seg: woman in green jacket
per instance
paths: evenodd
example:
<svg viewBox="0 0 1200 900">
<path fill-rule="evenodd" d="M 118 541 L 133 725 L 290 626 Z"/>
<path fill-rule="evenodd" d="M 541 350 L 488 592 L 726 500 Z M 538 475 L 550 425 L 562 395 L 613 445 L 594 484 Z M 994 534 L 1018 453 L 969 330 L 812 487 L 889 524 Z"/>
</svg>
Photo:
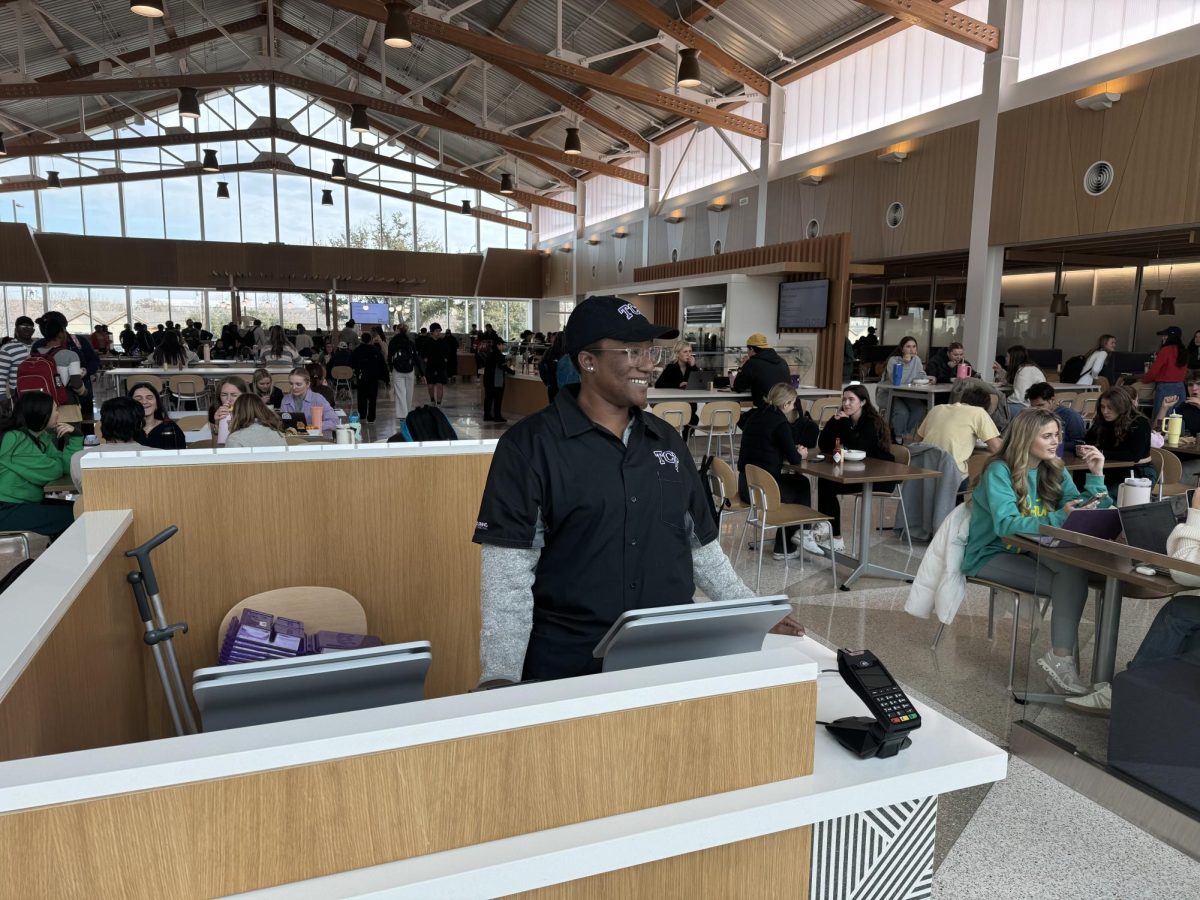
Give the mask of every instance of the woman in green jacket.
<svg viewBox="0 0 1200 900">
<path fill-rule="evenodd" d="M 44 502 L 44 486 L 69 474 L 71 457 L 82 450 L 83 438 L 73 434 L 73 426 L 58 421 L 58 408 L 51 396 L 36 391 L 18 395 L 11 417 L 0 426 L 0 530 L 31 531 L 55 538 L 73 523 L 73 510 L 70 504 Z"/>
<path fill-rule="evenodd" d="M 1029 552 L 1006 541 L 1012 535 L 1039 536 L 1041 525 L 1061 526 L 1071 511 L 1111 506 L 1103 478 L 1104 455 L 1095 447 L 1080 446 L 1080 455 L 1089 468 L 1082 494 L 1065 472 L 1056 451 L 1062 438 L 1059 420 L 1052 412 L 1032 408 L 1018 414 L 1007 429 L 1000 449 L 983 470 L 973 491 L 968 540 L 962 566 L 964 574 L 1000 583 L 1020 591 L 1052 598 L 1051 649 L 1037 661 L 1052 688 L 1059 693 L 1079 695 L 1090 692 L 1089 685 L 1080 678 L 1073 656 L 1088 589 L 1088 575 L 1083 569 Z"/>
</svg>

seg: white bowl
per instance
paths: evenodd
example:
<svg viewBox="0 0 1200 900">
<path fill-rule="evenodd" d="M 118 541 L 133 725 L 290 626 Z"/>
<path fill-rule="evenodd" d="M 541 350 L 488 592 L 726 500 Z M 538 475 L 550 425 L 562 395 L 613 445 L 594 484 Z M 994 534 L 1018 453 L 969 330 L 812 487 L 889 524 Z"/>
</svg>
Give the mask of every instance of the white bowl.
<svg viewBox="0 0 1200 900">
<path fill-rule="evenodd" d="M 843 451 L 845 461 L 852 462 L 860 462 L 866 459 L 866 451 L 848 449 Z"/>
</svg>

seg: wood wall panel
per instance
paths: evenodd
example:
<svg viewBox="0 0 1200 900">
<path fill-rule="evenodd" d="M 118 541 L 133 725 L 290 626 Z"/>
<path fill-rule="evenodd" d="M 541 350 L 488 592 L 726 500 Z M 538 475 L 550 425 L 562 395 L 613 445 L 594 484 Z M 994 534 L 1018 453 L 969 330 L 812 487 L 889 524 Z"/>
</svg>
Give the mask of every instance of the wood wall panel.
<svg viewBox="0 0 1200 900">
<path fill-rule="evenodd" d="M 535 250 L 490 248 L 485 251 L 479 274 L 476 295 L 481 297 L 522 298 L 540 297 L 542 288 L 542 254 Z"/>
<path fill-rule="evenodd" d="M 296 585 L 321 585 L 345 589 L 363 604 L 371 632 L 390 642 L 431 640 L 434 658 L 427 682 L 428 697 L 460 693 L 473 687 L 478 681 L 479 595 L 479 549 L 471 540 L 491 454 L 287 462 L 258 465 L 231 464 L 84 470 L 84 487 L 89 509 L 133 509 L 135 543 L 141 543 L 173 523 L 180 533 L 156 551 L 156 565 L 171 621 L 188 621 L 191 631 L 175 640 L 183 672 L 215 664 L 215 639 L 226 612 L 238 601 L 261 591 Z M 170 729 L 148 653 L 136 658 L 145 665 L 151 735 L 162 736 Z M 203 502 L 185 502 L 180 498 L 203 498 Z"/>
<path fill-rule="evenodd" d="M 650 299 L 652 303 L 652 321 L 657 325 L 675 328 L 679 328 L 681 324 L 680 311 L 680 293 L 660 294 L 650 298 L 641 298 L 641 300 Z"/>
<path fill-rule="evenodd" d="M 307 765 L 0 815 L 0 867 L 5 873 L 5 890 L 14 897 L 193 898 L 220 896 L 340 872 L 811 774 L 817 686 L 812 681 L 558 722 Z M 681 747 L 686 749 L 688 765 L 679 765 Z"/>
<path fill-rule="evenodd" d="M 754 898 L 758 900 L 808 900 L 810 887 L 812 841 L 811 826 L 805 826 L 752 839 L 610 872 L 541 889 L 508 896 L 510 900 L 607 900 L 611 898 L 654 898 L 658 900 L 693 900 L 697 898 Z"/>
<path fill-rule="evenodd" d="M 135 544 L 130 530 L 119 542 L 48 638 L 0 704 L 0 761 L 76 751 L 141 741 L 148 737 L 145 695 L 146 664 L 151 653 L 141 639 L 142 629 L 125 575 L 133 568 L 123 554 Z M 161 693 L 156 673 L 153 684 Z"/>
<path fill-rule="evenodd" d="M 0 223 L 0 272 L 5 273 L 5 280 L 12 283 L 42 283 L 48 280 L 49 276 L 30 227 L 24 223 Z"/>
<path fill-rule="evenodd" d="M 544 255 L 543 272 L 543 287 L 541 296 L 547 298 L 569 298 L 574 299 L 574 292 L 572 288 L 572 268 L 575 264 L 574 259 L 574 253 L 561 252 L 560 247 L 567 243 L 574 244 L 573 238 L 551 247 L 549 255 Z"/>
</svg>

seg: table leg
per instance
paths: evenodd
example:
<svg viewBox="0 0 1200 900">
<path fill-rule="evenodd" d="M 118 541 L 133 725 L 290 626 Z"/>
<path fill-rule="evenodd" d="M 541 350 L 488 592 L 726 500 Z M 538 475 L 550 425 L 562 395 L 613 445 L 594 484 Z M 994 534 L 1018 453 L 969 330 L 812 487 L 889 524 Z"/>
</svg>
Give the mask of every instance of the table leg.
<svg viewBox="0 0 1200 900">
<path fill-rule="evenodd" d="M 1115 578 L 1110 577 L 1105 580 L 1103 607 L 1099 624 L 1099 633 L 1093 654 L 1092 679 L 1093 683 L 1110 682 L 1114 674 L 1117 643 L 1122 603 L 1122 594 L 1120 582 Z"/>
<path fill-rule="evenodd" d="M 835 553 L 831 550 L 834 563 L 854 567 L 841 586 L 841 590 L 846 590 L 860 577 L 864 575 L 874 577 L 894 579 L 911 582 L 913 576 L 907 573 L 870 563 L 870 543 L 872 534 L 873 492 L 872 482 L 863 483 L 862 498 L 863 508 L 859 524 L 859 547 L 860 557 L 856 559 L 844 553 Z"/>
</svg>

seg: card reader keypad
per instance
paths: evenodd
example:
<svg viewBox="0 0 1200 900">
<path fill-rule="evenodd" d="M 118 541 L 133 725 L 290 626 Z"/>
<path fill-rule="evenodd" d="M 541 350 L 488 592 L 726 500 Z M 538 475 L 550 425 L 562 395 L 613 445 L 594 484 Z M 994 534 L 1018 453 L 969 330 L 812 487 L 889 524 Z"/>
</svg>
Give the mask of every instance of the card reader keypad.
<svg viewBox="0 0 1200 900">
<path fill-rule="evenodd" d="M 893 724 L 903 724 L 917 721 L 920 717 L 899 687 L 889 686 L 872 690 L 870 694 L 875 703 L 879 706 L 884 715 L 886 720 Z"/>
</svg>

